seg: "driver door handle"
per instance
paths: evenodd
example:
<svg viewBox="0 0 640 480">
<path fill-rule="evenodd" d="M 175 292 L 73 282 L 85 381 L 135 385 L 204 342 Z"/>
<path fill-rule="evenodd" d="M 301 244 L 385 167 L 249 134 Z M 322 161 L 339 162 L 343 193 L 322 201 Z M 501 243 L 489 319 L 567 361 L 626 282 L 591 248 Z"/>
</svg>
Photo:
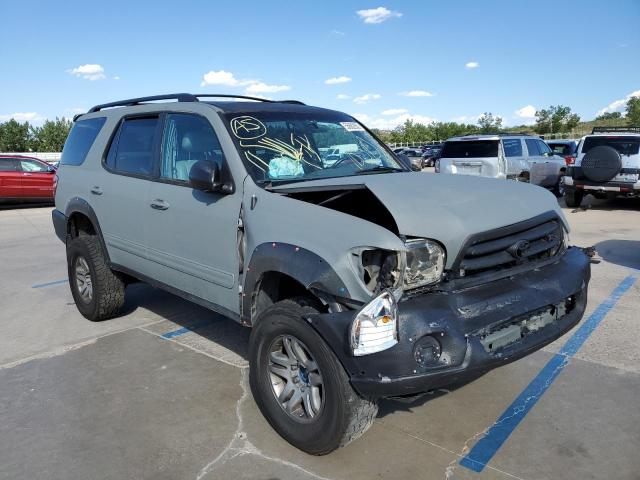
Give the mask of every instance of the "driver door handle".
<svg viewBox="0 0 640 480">
<path fill-rule="evenodd" d="M 168 209 L 170 205 L 166 202 L 160 199 L 155 199 L 150 204 L 151 208 L 158 210 L 162 210 L 163 211 Z"/>
</svg>

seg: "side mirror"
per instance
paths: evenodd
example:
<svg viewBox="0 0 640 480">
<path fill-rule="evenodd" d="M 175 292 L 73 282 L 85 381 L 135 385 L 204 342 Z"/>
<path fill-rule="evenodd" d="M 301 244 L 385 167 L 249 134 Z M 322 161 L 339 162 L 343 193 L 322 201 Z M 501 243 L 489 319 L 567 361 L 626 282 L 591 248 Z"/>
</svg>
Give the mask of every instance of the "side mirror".
<svg viewBox="0 0 640 480">
<path fill-rule="evenodd" d="M 49 165 L 47 168 L 47 173 L 55 173 L 56 171 L 56 170 L 53 166 Z"/>
<path fill-rule="evenodd" d="M 197 161 L 192 167 L 189 174 L 189 178 L 192 188 L 206 192 L 216 192 L 222 190 L 222 184 L 220 178 L 220 173 L 218 165 L 216 163 L 204 161 Z"/>
</svg>

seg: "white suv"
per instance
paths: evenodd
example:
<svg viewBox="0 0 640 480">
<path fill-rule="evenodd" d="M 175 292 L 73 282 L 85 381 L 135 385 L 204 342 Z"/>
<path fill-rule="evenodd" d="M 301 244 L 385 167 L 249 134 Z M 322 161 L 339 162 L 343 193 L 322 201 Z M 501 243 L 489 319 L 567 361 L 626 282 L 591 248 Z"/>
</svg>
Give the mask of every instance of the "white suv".
<svg viewBox="0 0 640 480">
<path fill-rule="evenodd" d="M 517 134 L 501 135 L 469 135 L 450 138 L 445 142 L 436 166 L 436 173 L 461 174 L 525 181 L 551 189 L 558 195 L 562 195 L 562 184 L 560 180 L 564 174 L 566 167 L 565 160 L 554 154 L 547 144 L 537 136 Z"/>
<path fill-rule="evenodd" d="M 577 157 L 574 165 L 568 168 L 564 179 L 566 204 L 570 207 L 579 207 L 585 193 L 591 193 L 597 198 L 613 198 L 619 195 L 632 196 L 640 196 L 640 127 L 595 127 L 591 134 L 582 138 L 578 146 Z"/>
</svg>

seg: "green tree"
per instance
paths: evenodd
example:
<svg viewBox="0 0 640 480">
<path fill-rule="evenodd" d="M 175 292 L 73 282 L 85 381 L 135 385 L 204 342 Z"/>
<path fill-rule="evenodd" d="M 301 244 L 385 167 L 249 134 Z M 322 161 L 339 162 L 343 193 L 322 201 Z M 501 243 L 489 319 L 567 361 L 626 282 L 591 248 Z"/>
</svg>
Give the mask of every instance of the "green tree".
<svg viewBox="0 0 640 480">
<path fill-rule="evenodd" d="M 0 124 L 0 151 L 7 152 L 24 152 L 28 151 L 31 140 L 31 130 L 28 122 L 22 123 L 22 124 L 13 119 Z"/>
<path fill-rule="evenodd" d="M 502 128 L 502 118 L 498 116 L 494 116 L 491 112 L 485 112 L 479 117 L 478 122 L 479 131 L 484 134 L 491 133 L 499 133 Z"/>
<path fill-rule="evenodd" d="M 640 97 L 633 97 L 628 100 L 626 107 L 626 117 L 627 121 L 630 126 L 640 126 Z"/>
<path fill-rule="evenodd" d="M 598 121 L 614 120 L 623 118 L 621 112 L 606 112 L 596 117 L 595 120 Z"/>
<path fill-rule="evenodd" d="M 537 133 L 563 133 L 572 131 L 578 124 L 580 120 L 579 116 L 571 111 L 571 108 L 563 105 L 559 105 L 557 106 L 551 106 L 547 109 L 536 111 L 536 124 L 534 128 Z"/>
<path fill-rule="evenodd" d="M 56 117 L 55 121 L 48 120 L 40 127 L 32 127 L 31 132 L 32 139 L 31 144 L 32 150 L 46 152 L 61 152 L 70 130 L 73 124 L 72 121 L 65 119 L 64 117 L 60 119 Z"/>
</svg>

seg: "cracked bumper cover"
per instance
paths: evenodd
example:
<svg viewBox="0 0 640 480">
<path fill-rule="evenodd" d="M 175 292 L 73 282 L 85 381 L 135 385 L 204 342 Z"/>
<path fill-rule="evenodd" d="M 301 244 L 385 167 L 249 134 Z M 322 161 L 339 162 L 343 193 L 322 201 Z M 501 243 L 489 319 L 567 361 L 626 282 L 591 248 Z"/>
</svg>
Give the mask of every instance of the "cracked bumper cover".
<svg viewBox="0 0 640 480">
<path fill-rule="evenodd" d="M 579 248 L 569 248 L 557 261 L 521 274 L 454 292 L 433 292 L 402 300 L 399 304 L 399 343 L 388 350 L 355 358 L 349 350 L 349 327 L 356 313 L 352 311 L 317 315 L 308 319 L 330 345 L 337 346 L 334 350 L 347 371 L 353 386 L 361 395 L 376 397 L 410 395 L 472 380 L 495 368 L 528 355 L 560 337 L 578 323 L 584 314 L 587 298 L 587 288 L 590 277 L 590 267 L 588 257 Z M 538 330 L 530 332 L 510 344 L 489 353 L 481 342 L 487 331 L 495 331 L 546 308 L 566 302 L 570 297 L 572 305 L 571 310 Z M 432 366 L 420 366 L 414 357 L 415 343 L 428 334 L 441 343 L 440 360 Z"/>
</svg>

